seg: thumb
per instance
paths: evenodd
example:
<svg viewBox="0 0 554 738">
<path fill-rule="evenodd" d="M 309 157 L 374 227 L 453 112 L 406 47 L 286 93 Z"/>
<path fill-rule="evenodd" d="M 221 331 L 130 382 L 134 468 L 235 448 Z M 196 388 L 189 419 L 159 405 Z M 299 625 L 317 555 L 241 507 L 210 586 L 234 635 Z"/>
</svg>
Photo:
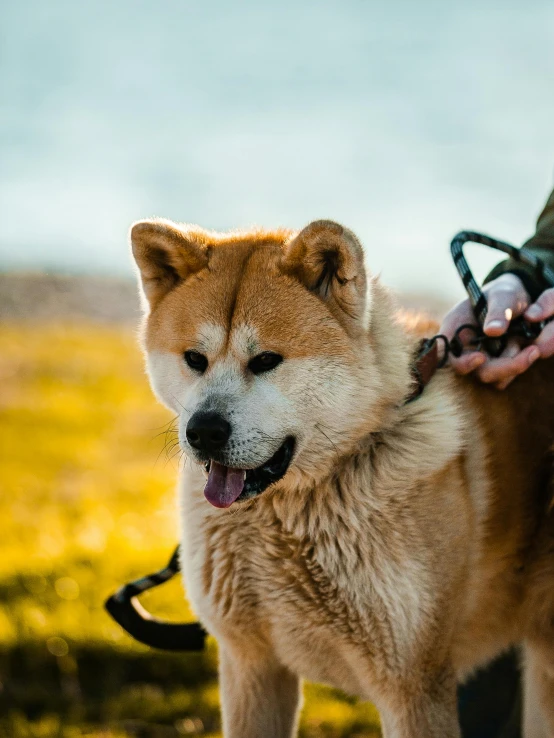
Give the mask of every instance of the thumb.
<svg viewBox="0 0 554 738">
<path fill-rule="evenodd" d="M 500 282 L 500 278 L 495 288 L 490 290 L 487 295 L 488 305 L 487 314 L 484 326 L 485 333 L 490 336 L 499 336 L 505 333 L 509 326 L 511 320 L 523 313 L 527 306 L 529 301 L 526 295 L 525 291 L 519 290 L 516 285 L 510 280 L 504 280 Z"/>
</svg>

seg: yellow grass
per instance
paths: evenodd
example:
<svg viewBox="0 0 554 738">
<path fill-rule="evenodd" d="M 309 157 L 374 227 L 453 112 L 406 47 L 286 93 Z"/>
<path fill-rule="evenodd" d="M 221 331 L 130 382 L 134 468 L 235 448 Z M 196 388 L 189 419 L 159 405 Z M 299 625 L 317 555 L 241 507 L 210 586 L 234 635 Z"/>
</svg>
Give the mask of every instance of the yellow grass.
<svg viewBox="0 0 554 738">
<path fill-rule="evenodd" d="M 170 416 L 151 396 L 133 331 L 123 328 L 107 328 L 84 323 L 69 325 L 0 325 L 0 513 L 3 519 L 0 546 L 0 738 L 72 738 L 83 735 L 93 738 L 219 736 L 215 643 L 210 643 L 207 653 L 201 656 L 155 653 L 128 638 L 104 613 L 102 601 L 122 583 L 163 566 L 177 540 L 177 515 L 174 491 L 177 462 L 167 459 L 163 448 Z M 340 738 L 379 735 L 376 712 L 371 706 L 358 704 L 327 688 L 307 685 L 301 728 L 303 738 Z M 179 620 L 193 618 L 177 580 L 144 597 L 145 604 L 160 615 Z"/>
</svg>

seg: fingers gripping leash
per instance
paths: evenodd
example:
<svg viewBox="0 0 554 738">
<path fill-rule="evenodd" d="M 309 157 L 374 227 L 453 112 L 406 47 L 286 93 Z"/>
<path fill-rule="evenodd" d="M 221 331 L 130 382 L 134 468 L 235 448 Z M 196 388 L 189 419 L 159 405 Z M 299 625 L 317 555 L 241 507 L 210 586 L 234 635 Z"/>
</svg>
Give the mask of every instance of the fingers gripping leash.
<svg viewBox="0 0 554 738">
<path fill-rule="evenodd" d="M 451 339 L 441 333 L 421 341 L 412 372 L 415 380 L 415 389 L 405 402 L 410 402 L 419 396 L 435 372 L 446 364 L 449 356 L 461 356 L 466 345 L 475 350 L 484 351 L 494 358 L 500 356 L 506 347 L 508 339 L 516 337 L 525 341 L 534 341 L 540 334 L 543 329 L 553 318 L 536 323 L 531 323 L 520 316 L 511 321 L 507 331 L 502 336 L 496 337 L 487 336 L 484 329 L 488 306 L 486 295 L 476 281 L 464 255 L 464 247 L 466 243 L 478 243 L 506 254 L 516 261 L 530 266 L 547 286 L 554 287 L 554 271 L 530 251 L 524 248 L 517 248 L 508 243 L 471 231 L 461 231 L 451 240 L 450 251 L 456 268 L 468 295 L 477 324 L 465 323 L 458 328 Z M 437 348 L 439 341 L 443 344 L 443 354 L 440 360 Z M 462 340 L 465 332 L 467 340 Z M 425 372 L 420 371 L 423 365 Z M 472 337 L 467 338 L 468 332 Z"/>
<path fill-rule="evenodd" d="M 404 403 L 411 402 L 419 397 L 437 369 L 446 365 L 450 354 L 456 357 L 461 356 L 466 345 L 475 350 L 483 350 L 493 357 L 500 357 L 506 346 L 509 338 L 516 337 L 525 341 L 534 341 L 549 320 L 531 324 L 521 316 L 511 321 L 506 333 L 500 337 L 490 337 L 485 334 L 484 327 L 488 306 L 486 296 L 476 281 L 463 252 L 466 243 L 471 242 L 484 245 L 507 254 L 515 260 L 532 267 L 543 282 L 547 285 L 554 286 L 554 271 L 531 252 L 494 239 L 486 235 L 468 231 L 462 231 L 453 238 L 450 248 L 453 260 L 471 303 L 477 324 L 467 323 L 458 327 L 452 339 L 441 333 L 421 341 L 412 369 L 415 387 Z M 443 358 L 439 358 L 438 345 L 441 341 L 443 345 Z"/>
<path fill-rule="evenodd" d="M 480 244 L 503 252 L 516 261 L 527 265 L 534 269 L 538 277 L 548 285 L 554 288 L 554 271 L 533 253 L 524 248 L 518 248 L 512 245 L 475 232 L 462 231 L 455 236 L 450 247 L 454 263 L 467 292 L 476 318 L 480 327 L 477 331 L 474 325 L 464 325 L 459 328 L 454 339 L 450 343 L 450 350 L 455 356 L 459 356 L 463 350 L 459 335 L 465 330 L 472 330 L 475 334 L 470 344 L 482 349 L 492 356 L 497 357 L 503 352 L 510 337 L 516 337 L 531 341 L 536 339 L 548 321 L 537 323 L 530 323 L 521 316 L 512 320 L 506 333 L 500 337 L 489 337 L 483 332 L 488 306 L 486 296 L 477 283 L 473 275 L 463 252 L 464 245 L 469 242 Z"/>
</svg>

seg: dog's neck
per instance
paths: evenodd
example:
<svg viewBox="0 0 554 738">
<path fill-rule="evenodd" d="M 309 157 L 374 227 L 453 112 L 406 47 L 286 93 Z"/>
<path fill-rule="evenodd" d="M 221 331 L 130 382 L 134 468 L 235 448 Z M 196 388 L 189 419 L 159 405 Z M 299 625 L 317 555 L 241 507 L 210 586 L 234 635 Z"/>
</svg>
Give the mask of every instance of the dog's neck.
<svg viewBox="0 0 554 738">
<path fill-rule="evenodd" d="M 390 291 L 380 283 L 377 278 L 370 283 L 370 294 L 367 321 L 367 340 L 372 350 L 372 358 L 378 374 L 380 400 L 379 405 L 387 409 L 401 406 L 413 387 L 412 365 L 418 339 L 401 320 L 398 307 Z"/>
<path fill-rule="evenodd" d="M 379 385 L 378 399 L 365 426 L 361 426 L 350 445 L 314 476 L 297 474 L 284 494 L 277 492 L 268 501 L 287 529 L 299 535 L 314 534 L 319 506 L 327 507 L 335 515 L 344 516 L 347 510 L 359 512 L 398 503 L 401 498 L 408 496 L 419 481 L 435 473 L 451 460 L 460 448 L 460 436 L 464 423 L 464 416 L 457 406 L 452 375 L 447 371 L 437 373 L 422 395 L 413 402 L 405 405 L 414 385 L 412 368 L 420 338 L 433 333 L 435 327 L 431 321 L 410 317 L 406 319 L 399 318 L 389 291 L 376 281 L 372 284 L 372 299 L 368 337 L 375 370 L 371 380 Z"/>
<path fill-rule="evenodd" d="M 301 480 L 296 489 L 288 489 L 282 494 L 278 489 L 265 500 L 259 499 L 263 506 L 268 505 L 268 513 L 279 520 L 285 530 L 296 538 L 316 541 L 329 535 L 328 521 L 333 518 L 339 527 L 354 529 L 367 528 L 367 522 L 385 517 L 394 521 L 395 510 L 409 510 L 411 499 L 420 484 L 446 467 L 461 451 L 465 416 L 458 411 L 452 391 L 452 379 L 447 373 L 436 378 L 431 389 L 415 402 L 401 409 L 396 422 L 378 432 L 365 436 L 351 452 L 336 460 L 328 474 L 317 481 Z M 327 521 L 321 530 L 320 521 Z"/>
</svg>

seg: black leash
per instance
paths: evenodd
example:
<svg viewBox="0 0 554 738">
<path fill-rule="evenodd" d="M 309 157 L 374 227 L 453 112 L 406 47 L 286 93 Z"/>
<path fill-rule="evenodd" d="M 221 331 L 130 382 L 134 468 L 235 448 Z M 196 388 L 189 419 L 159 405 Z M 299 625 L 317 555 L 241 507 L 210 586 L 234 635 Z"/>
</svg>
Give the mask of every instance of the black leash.
<svg viewBox="0 0 554 738">
<path fill-rule="evenodd" d="M 547 286 L 554 287 L 554 271 L 532 252 L 522 247 L 518 248 L 512 245 L 475 232 L 462 231 L 453 238 L 450 248 L 454 263 L 471 302 L 477 325 L 469 323 L 461 325 L 450 340 L 442 333 L 422 341 L 416 361 L 416 365 L 422 356 L 428 355 L 431 350 L 439 341 L 443 343 L 443 353 L 442 358 L 435 368 L 442 368 L 447 363 L 449 356 L 459 357 L 463 353 L 464 347 L 468 346 L 475 350 L 481 350 L 493 357 L 499 357 L 505 349 L 509 339 L 515 337 L 530 342 L 537 338 L 547 323 L 554 319 L 553 317 L 543 321 L 531 323 L 520 316 L 511 321 L 507 330 L 501 337 L 491 337 L 486 335 L 483 330 L 488 308 L 488 304 L 485 294 L 476 281 L 463 252 L 464 245 L 469 242 L 483 245 L 500 251 L 508 255 L 516 261 L 531 266 Z M 419 390 L 410 400 L 419 396 L 423 390 L 424 384 Z M 466 340 L 462 340 L 465 332 Z M 472 337 L 467 337 L 468 332 Z"/>
<path fill-rule="evenodd" d="M 488 305 L 485 295 L 477 283 L 463 254 L 463 246 L 470 241 L 504 252 L 517 261 L 531 266 L 545 283 L 554 287 L 554 271 L 531 252 L 491 238 L 479 233 L 463 231 L 457 234 L 451 242 L 451 253 L 456 267 L 468 294 L 478 325 L 468 324 L 460 326 L 451 340 L 441 333 L 422 341 L 413 371 L 417 386 L 406 402 L 411 402 L 420 396 L 436 369 L 445 366 L 450 354 L 459 357 L 466 346 L 485 351 L 495 357 L 499 356 L 506 346 L 508 339 L 515 336 L 529 341 L 536 339 L 548 321 L 530 323 L 519 317 L 511 321 L 507 332 L 502 337 L 494 338 L 486 336 L 483 330 Z M 106 601 L 105 607 L 114 620 L 135 639 L 154 648 L 176 651 L 201 651 L 205 644 L 206 632 L 199 623 L 168 623 L 156 619 L 147 612 L 136 599 L 139 594 L 167 582 L 180 571 L 178 546 L 164 569 L 125 585 Z M 444 345 L 444 354 L 439 362 L 436 347 L 440 340 Z M 470 332 L 474 335 L 463 343 L 461 335 L 465 332 Z"/>
<path fill-rule="evenodd" d="M 451 345 L 451 351 L 456 356 L 462 355 L 463 347 L 459 339 L 464 330 L 472 330 L 475 335 L 469 344 L 485 351 L 493 357 L 497 357 L 503 352 L 510 337 L 516 337 L 531 341 L 536 339 L 549 320 L 535 323 L 530 323 L 521 316 L 512 320 L 506 333 L 502 337 L 494 338 L 486 336 L 483 331 L 488 307 L 487 299 L 473 276 L 463 252 L 464 244 L 471 242 L 483 245 L 503 252 L 516 261 L 530 266 L 546 285 L 554 288 L 554 271 L 532 252 L 522 247 L 518 248 L 512 245 L 475 232 L 463 231 L 454 236 L 450 248 L 454 263 L 470 299 L 479 329 L 471 325 L 460 326 Z"/>
<path fill-rule="evenodd" d="M 180 571 L 179 554 L 179 546 L 174 552 L 167 566 L 158 572 L 148 575 L 125 585 L 106 601 L 105 608 L 115 621 L 130 635 L 138 641 L 154 648 L 176 651 L 202 651 L 205 644 L 206 633 L 199 623 L 171 623 L 160 621 L 149 614 L 136 599 L 139 594 L 158 586 L 170 580 Z"/>
</svg>

